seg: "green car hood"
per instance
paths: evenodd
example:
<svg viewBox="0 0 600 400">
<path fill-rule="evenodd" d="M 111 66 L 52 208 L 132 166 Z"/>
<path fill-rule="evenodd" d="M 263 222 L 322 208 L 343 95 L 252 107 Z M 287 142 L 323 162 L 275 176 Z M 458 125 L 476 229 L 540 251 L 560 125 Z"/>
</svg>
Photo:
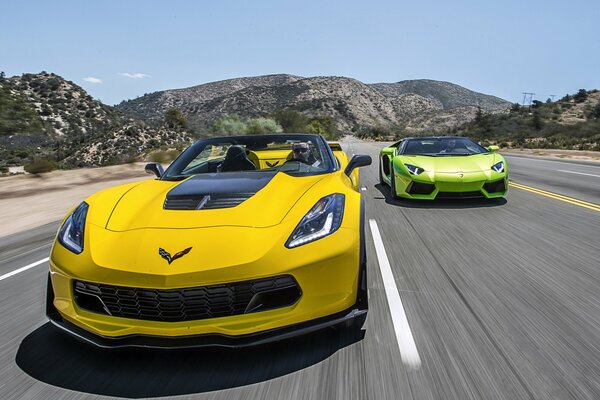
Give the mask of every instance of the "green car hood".
<svg viewBox="0 0 600 400">
<path fill-rule="evenodd" d="M 460 172 L 476 172 L 488 170 L 496 163 L 500 161 L 504 161 L 501 155 L 494 153 L 479 154 L 464 156 L 420 156 L 402 155 L 398 156 L 404 164 L 410 164 L 422 168 L 426 171 L 437 173 Z"/>
</svg>

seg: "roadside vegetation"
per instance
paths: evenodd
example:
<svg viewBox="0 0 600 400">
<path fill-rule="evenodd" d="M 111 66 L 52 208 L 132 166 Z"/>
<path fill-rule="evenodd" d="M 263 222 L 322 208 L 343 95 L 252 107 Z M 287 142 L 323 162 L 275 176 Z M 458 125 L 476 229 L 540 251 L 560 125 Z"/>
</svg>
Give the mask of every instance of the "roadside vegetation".
<svg viewBox="0 0 600 400">
<path fill-rule="evenodd" d="M 587 91 L 582 89 L 573 95 L 567 95 L 558 101 L 553 102 L 549 99 L 545 102 L 534 100 L 531 106 L 524 106 L 515 103 L 508 112 L 497 114 L 486 114 L 479 110 L 474 120 L 452 131 L 453 134 L 469 136 L 475 139 L 499 144 L 503 147 L 526 148 L 587 150 L 600 151 L 600 94 L 599 90 Z"/>
<path fill-rule="evenodd" d="M 231 115 L 223 117 L 215 121 L 211 126 L 207 135 L 261 134 L 276 133 L 313 133 L 322 135 L 329 140 L 334 140 L 339 138 L 340 134 L 335 131 L 334 121 L 329 117 L 309 117 L 294 110 L 286 109 L 281 109 L 261 117 L 243 119 L 236 115 Z"/>
</svg>

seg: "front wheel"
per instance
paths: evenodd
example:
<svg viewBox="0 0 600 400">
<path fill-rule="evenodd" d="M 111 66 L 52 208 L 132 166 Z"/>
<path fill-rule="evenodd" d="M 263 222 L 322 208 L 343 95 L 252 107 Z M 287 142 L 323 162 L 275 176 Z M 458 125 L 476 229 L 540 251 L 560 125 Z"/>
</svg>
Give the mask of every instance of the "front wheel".
<svg viewBox="0 0 600 400">
<path fill-rule="evenodd" d="M 390 176 L 391 185 L 390 186 L 391 194 L 392 198 L 396 200 L 400 199 L 400 198 L 397 194 L 395 180 L 395 175 L 393 169 L 393 164 L 390 169 L 391 169 Z"/>
<path fill-rule="evenodd" d="M 383 168 L 382 159 L 383 158 L 379 157 L 379 180 L 380 184 L 385 185 L 387 185 L 386 184 L 383 178 L 383 174 L 382 170 Z"/>
</svg>

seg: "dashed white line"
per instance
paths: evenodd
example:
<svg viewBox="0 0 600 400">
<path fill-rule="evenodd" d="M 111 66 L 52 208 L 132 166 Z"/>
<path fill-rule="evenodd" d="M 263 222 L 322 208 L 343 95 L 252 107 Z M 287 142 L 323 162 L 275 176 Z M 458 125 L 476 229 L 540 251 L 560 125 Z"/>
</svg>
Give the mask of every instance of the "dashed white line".
<svg viewBox="0 0 600 400">
<path fill-rule="evenodd" d="M 31 268 L 35 267 L 48 261 L 49 261 L 49 257 L 42 259 L 13 271 L 0 276 L 0 281 L 1 281 L 10 277 L 14 275 L 18 274 Z"/>
<path fill-rule="evenodd" d="M 403 363 L 412 368 L 419 368 L 421 364 L 421 360 L 413 336 L 399 293 L 381 236 L 376 220 L 370 219 L 369 222 L 378 260 L 390 311 L 398 345 Z"/>
<path fill-rule="evenodd" d="M 556 171 L 561 172 L 575 174 L 582 175 L 596 177 L 600 178 L 600 175 L 585 173 L 578 172 L 565 170 L 558 170 Z"/>
</svg>

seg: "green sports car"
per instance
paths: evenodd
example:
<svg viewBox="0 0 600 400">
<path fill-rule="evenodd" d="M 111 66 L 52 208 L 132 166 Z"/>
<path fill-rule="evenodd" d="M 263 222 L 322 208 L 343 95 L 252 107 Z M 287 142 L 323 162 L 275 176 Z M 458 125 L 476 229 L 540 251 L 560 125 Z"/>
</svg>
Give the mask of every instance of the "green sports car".
<svg viewBox="0 0 600 400">
<path fill-rule="evenodd" d="M 497 153 L 498 146 L 483 147 L 470 139 L 462 137 L 408 137 L 380 150 L 379 165 L 380 182 L 390 186 L 393 197 L 432 200 L 438 198 L 500 198 L 506 194 L 508 186 L 508 167 L 503 156 Z"/>
</svg>

